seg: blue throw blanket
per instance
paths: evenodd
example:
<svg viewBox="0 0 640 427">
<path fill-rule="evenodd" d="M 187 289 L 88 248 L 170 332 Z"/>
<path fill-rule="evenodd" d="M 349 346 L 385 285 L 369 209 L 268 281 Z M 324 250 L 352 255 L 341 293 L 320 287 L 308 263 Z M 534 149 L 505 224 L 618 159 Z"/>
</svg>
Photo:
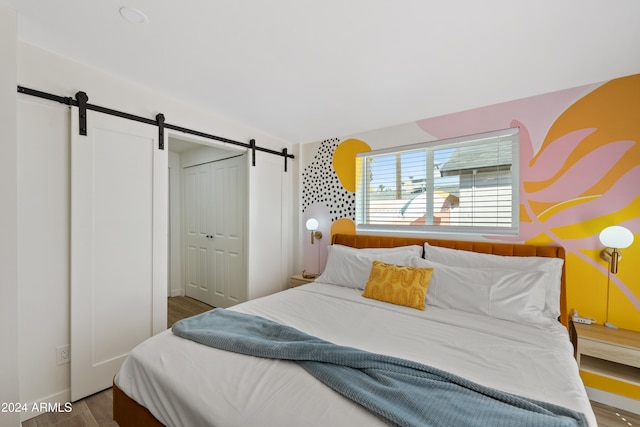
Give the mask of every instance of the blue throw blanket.
<svg viewBox="0 0 640 427">
<path fill-rule="evenodd" d="M 172 328 L 173 334 L 219 349 L 253 356 L 294 361 L 319 380 L 337 392 L 370 410 L 388 424 L 394 426 L 503 426 L 507 427 L 528 426 L 586 426 L 587 422 L 583 414 L 555 405 L 528 399 L 480 385 L 455 375 L 419 363 L 333 344 L 284 325 L 259 317 L 222 309 L 216 309 L 197 316 L 179 321 Z"/>
</svg>

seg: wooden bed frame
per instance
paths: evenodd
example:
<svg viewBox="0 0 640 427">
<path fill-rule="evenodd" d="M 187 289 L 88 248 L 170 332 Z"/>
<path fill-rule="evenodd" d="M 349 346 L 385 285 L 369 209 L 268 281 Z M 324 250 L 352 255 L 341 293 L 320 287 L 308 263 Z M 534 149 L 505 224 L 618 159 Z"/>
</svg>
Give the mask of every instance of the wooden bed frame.
<svg viewBox="0 0 640 427">
<path fill-rule="evenodd" d="M 332 238 L 332 244 L 338 244 L 358 248 L 386 248 L 410 245 L 422 245 L 426 242 L 433 246 L 483 253 L 507 256 L 533 256 L 557 258 L 565 259 L 565 249 L 558 246 L 543 246 L 501 243 L 448 240 L 421 238 L 362 235 L 334 234 Z M 129 397 L 113 383 L 113 406 L 114 420 L 122 427 L 154 427 L 163 426 L 147 409 Z M 561 281 L 560 308 L 561 312 L 559 320 L 564 326 L 568 328 L 568 313 L 566 303 L 566 290 L 565 267 L 564 264 Z"/>
</svg>

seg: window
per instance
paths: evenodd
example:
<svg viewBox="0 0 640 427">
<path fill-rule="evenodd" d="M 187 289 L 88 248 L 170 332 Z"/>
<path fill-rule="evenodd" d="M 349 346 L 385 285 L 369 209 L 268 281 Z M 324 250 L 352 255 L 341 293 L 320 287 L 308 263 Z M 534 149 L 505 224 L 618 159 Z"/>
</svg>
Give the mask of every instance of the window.
<svg viewBox="0 0 640 427">
<path fill-rule="evenodd" d="M 356 162 L 356 225 L 358 231 L 454 232 L 492 234 L 517 234 L 519 221 L 519 128 L 503 130 L 383 150 L 379 150 L 358 154 Z"/>
</svg>

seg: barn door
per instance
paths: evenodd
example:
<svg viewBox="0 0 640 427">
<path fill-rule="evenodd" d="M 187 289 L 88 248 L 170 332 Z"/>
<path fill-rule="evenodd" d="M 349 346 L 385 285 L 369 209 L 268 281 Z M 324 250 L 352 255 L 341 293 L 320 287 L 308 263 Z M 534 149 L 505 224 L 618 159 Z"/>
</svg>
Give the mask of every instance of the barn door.
<svg viewBox="0 0 640 427">
<path fill-rule="evenodd" d="M 79 136 L 77 110 L 72 109 L 71 164 L 71 400 L 75 401 L 110 386 L 125 357 L 136 344 L 167 328 L 167 240 L 168 159 L 166 150 L 158 150 L 158 131 L 157 127 L 87 110 L 87 136 Z"/>
</svg>

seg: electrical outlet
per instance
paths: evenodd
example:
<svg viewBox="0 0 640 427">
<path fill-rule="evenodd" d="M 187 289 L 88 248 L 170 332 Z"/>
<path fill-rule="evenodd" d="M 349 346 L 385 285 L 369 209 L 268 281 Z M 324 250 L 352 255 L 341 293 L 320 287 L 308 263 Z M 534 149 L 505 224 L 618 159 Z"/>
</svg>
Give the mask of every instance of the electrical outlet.
<svg viewBox="0 0 640 427">
<path fill-rule="evenodd" d="M 62 365 L 68 363 L 70 363 L 70 346 L 68 345 L 64 345 L 56 348 L 56 355 L 57 365 Z"/>
<path fill-rule="evenodd" d="M 588 325 L 590 325 L 596 319 L 588 318 L 583 318 L 576 315 L 574 315 L 573 317 L 572 315 L 572 320 L 574 323 L 578 323 Z"/>
</svg>

